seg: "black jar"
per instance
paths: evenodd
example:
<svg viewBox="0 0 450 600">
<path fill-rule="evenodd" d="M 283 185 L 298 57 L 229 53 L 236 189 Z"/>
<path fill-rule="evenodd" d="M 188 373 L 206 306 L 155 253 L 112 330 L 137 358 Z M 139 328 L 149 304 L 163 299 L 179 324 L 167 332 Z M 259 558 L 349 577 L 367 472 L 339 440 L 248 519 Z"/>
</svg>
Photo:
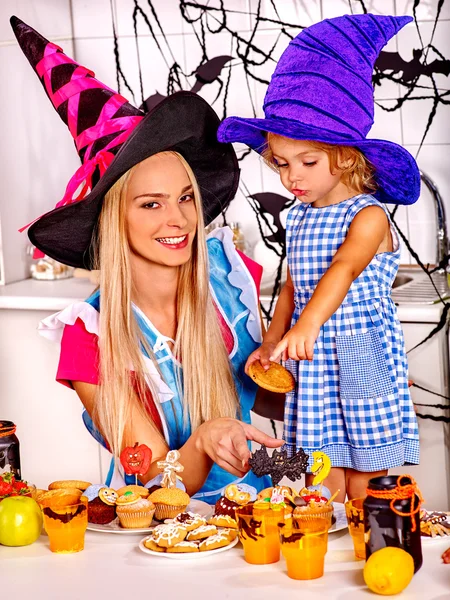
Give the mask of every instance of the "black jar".
<svg viewBox="0 0 450 600">
<path fill-rule="evenodd" d="M 21 480 L 20 465 L 19 441 L 15 433 L 16 428 L 14 423 L 10 421 L 4 421 L 0 420 L 0 473 L 9 469 L 14 475 L 16 480 Z"/>
<path fill-rule="evenodd" d="M 422 554 L 420 524 L 420 510 L 411 516 L 412 497 L 396 500 L 393 505 L 398 514 L 392 510 L 391 505 L 392 500 L 379 498 L 371 496 L 369 492 L 363 503 L 366 549 L 366 560 L 376 551 L 386 546 L 402 548 L 410 554 L 414 561 L 415 573 L 419 570 L 422 564 Z M 386 491 L 393 490 L 398 487 L 398 483 L 403 486 L 412 484 L 410 476 L 402 476 L 399 483 L 399 475 L 372 478 L 369 482 L 368 489 L 376 491 Z M 414 494 L 414 507 L 418 507 L 420 501 L 418 495 Z"/>
</svg>

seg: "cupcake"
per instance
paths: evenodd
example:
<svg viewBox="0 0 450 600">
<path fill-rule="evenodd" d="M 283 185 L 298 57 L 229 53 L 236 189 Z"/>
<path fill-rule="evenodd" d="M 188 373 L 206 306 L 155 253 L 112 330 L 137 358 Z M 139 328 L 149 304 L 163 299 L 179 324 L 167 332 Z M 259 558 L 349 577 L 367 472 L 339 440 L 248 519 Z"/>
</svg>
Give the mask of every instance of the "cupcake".
<svg viewBox="0 0 450 600">
<path fill-rule="evenodd" d="M 121 496 L 119 496 L 116 502 L 116 512 L 119 519 L 120 523 L 123 528 L 146 528 L 150 526 L 152 521 L 155 510 L 155 505 L 148 499 L 143 498 L 131 491 L 127 491 Z"/>
<path fill-rule="evenodd" d="M 95 524 L 105 525 L 113 521 L 116 517 L 116 509 L 115 505 L 117 497 L 118 497 L 116 491 L 99 484 L 95 484 L 90 486 L 85 490 L 83 496 L 87 497 L 88 517 L 88 522 Z"/>
<path fill-rule="evenodd" d="M 149 497 L 149 500 L 154 503 L 156 508 L 155 513 L 155 518 L 161 520 L 173 518 L 180 513 L 185 511 L 190 501 L 189 495 L 185 492 L 178 488 L 174 487 L 172 488 L 163 488 L 155 490 Z"/>
</svg>

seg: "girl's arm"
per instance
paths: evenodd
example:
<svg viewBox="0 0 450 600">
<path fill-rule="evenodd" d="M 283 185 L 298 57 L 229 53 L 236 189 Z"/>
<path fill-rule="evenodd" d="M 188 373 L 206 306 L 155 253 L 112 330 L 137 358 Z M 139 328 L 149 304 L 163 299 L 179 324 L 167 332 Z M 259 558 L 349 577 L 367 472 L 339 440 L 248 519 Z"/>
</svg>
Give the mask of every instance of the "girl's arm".
<svg viewBox="0 0 450 600">
<path fill-rule="evenodd" d="M 333 257 L 332 263 L 319 282 L 310 300 L 302 312 L 300 318 L 294 326 L 277 345 L 270 358 L 275 361 L 281 354 L 284 359 L 290 358 L 296 360 L 313 359 L 313 348 L 321 327 L 341 305 L 352 283 L 373 259 L 389 232 L 389 222 L 383 209 L 376 206 L 370 206 L 360 211 L 353 220 L 344 242 Z"/>
<path fill-rule="evenodd" d="M 282 289 L 279 295 L 272 320 L 268 329 L 263 335 L 263 341 L 261 346 L 250 355 L 245 366 L 245 371 L 248 375 L 248 367 L 254 362 L 259 360 L 265 369 L 269 369 L 269 358 L 277 345 L 289 329 L 290 324 L 294 308 L 294 288 L 290 274 L 289 269 L 287 271 L 287 280 Z"/>
<path fill-rule="evenodd" d="M 180 460 L 184 467 L 182 478 L 187 491 L 191 495 L 198 491 L 204 483 L 214 462 L 236 476 L 241 478 L 248 470 L 247 462 L 250 454 L 246 440 L 252 440 L 270 447 L 280 447 L 285 442 L 270 437 L 252 426 L 241 422 L 236 419 L 219 418 L 203 423 L 179 450 L 181 455 Z M 130 415 L 129 424 L 125 429 L 123 447 L 132 445 L 137 441 L 141 444 L 145 444 L 152 449 L 152 463 L 148 471 L 140 480 L 144 484 L 161 472 L 157 467 L 156 462 L 164 459 L 169 449 L 165 441 L 156 429 L 142 419 L 139 411 L 137 410 Z M 89 414 L 93 414 L 96 390 L 96 385 L 81 382 L 73 381 L 73 386 Z"/>
</svg>

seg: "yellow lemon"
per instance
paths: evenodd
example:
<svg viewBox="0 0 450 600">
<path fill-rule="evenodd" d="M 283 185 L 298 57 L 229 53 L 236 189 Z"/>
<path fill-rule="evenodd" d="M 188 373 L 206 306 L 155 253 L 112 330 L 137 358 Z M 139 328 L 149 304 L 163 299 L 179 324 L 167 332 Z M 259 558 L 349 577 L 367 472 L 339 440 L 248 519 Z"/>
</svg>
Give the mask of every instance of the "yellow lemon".
<svg viewBox="0 0 450 600">
<path fill-rule="evenodd" d="M 385 547 L 373 553 L 366 562 L 363 573 L 365 582 L 371 591 L 381 595 L 394 595 L 399 593 L 407 587 L 411 580 L 414 574 L 414 564 L 412 556 L 403 549 L 394 547 Z"/>
</svg>

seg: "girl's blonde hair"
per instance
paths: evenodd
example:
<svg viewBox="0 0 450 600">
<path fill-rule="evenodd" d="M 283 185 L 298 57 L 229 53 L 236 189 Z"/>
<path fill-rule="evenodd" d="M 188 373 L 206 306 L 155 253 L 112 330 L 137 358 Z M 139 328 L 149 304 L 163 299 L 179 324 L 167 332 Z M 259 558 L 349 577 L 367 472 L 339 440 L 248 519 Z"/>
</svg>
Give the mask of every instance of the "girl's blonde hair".
<svg viewBox="0 0 450 600">
<path fill-rule="evenodd" d="M 337 170 L 341 172 L 341 181 L 348 187 L 354 190 L 358 193 L 371 193 L 377 190 L 377 185 L 374 179 L 374 167 L 360 150 L 351 146 L 335 145 L 314 141 L 306 140 L 302 140 L 303 143 L 309 144 L 311 148 L 323 151 L 327 153 L 329 160 L 330 172 L 334 174 Z M 277 135 L 270 132 L 267 133 L 267 143 L 261 154 L 265 162 L 274 170 L 279 172 L 277 165 L 270 147 L 270 139 Z"/>
<path fill-rule="evenodd" d="M 146 377 L 146 369 L 140 349 L 142 346 L 158 370 L 158 364 L 136 321 L 132 306 L 134 289 L 130 261 L 130 248 L 127 234 L 126 213 L 126 193 L 134 167 L 117 181 L 105 197 L 99 221 L 95 254 L 100 274 L 100 326 L 99 331 L 100 381 L 97 391 L 93 419 L 105 438 L 113 455 L 117 456 L 123 447 L 140 440 L 126 439 L 125 429 L 131 417 L 141 418 L 157 430 L 145 406 L 146 393 L 151 392 L 155 403 L 159 402 L 158 392 L 150 377 Z M 183 364 L 182 374 L 178 372 L 178 391 L 183 400 L 185 424 L 189 417 L 193 431 L 204 421 L 219 417 L 236 417 L 239 405 L 229 360 L 209 288 L 208 258 L 200 192 L 193 172 L 183 157 L 175 152 L 166 152 L 177 157 L 185 168 L 193 187 L 198 223 L 190 260 L 179 268 L 177 304 L 177 330 L 173 353 Z M 130 385 L 131 369 L 134 386 Z"/>
</svg>

